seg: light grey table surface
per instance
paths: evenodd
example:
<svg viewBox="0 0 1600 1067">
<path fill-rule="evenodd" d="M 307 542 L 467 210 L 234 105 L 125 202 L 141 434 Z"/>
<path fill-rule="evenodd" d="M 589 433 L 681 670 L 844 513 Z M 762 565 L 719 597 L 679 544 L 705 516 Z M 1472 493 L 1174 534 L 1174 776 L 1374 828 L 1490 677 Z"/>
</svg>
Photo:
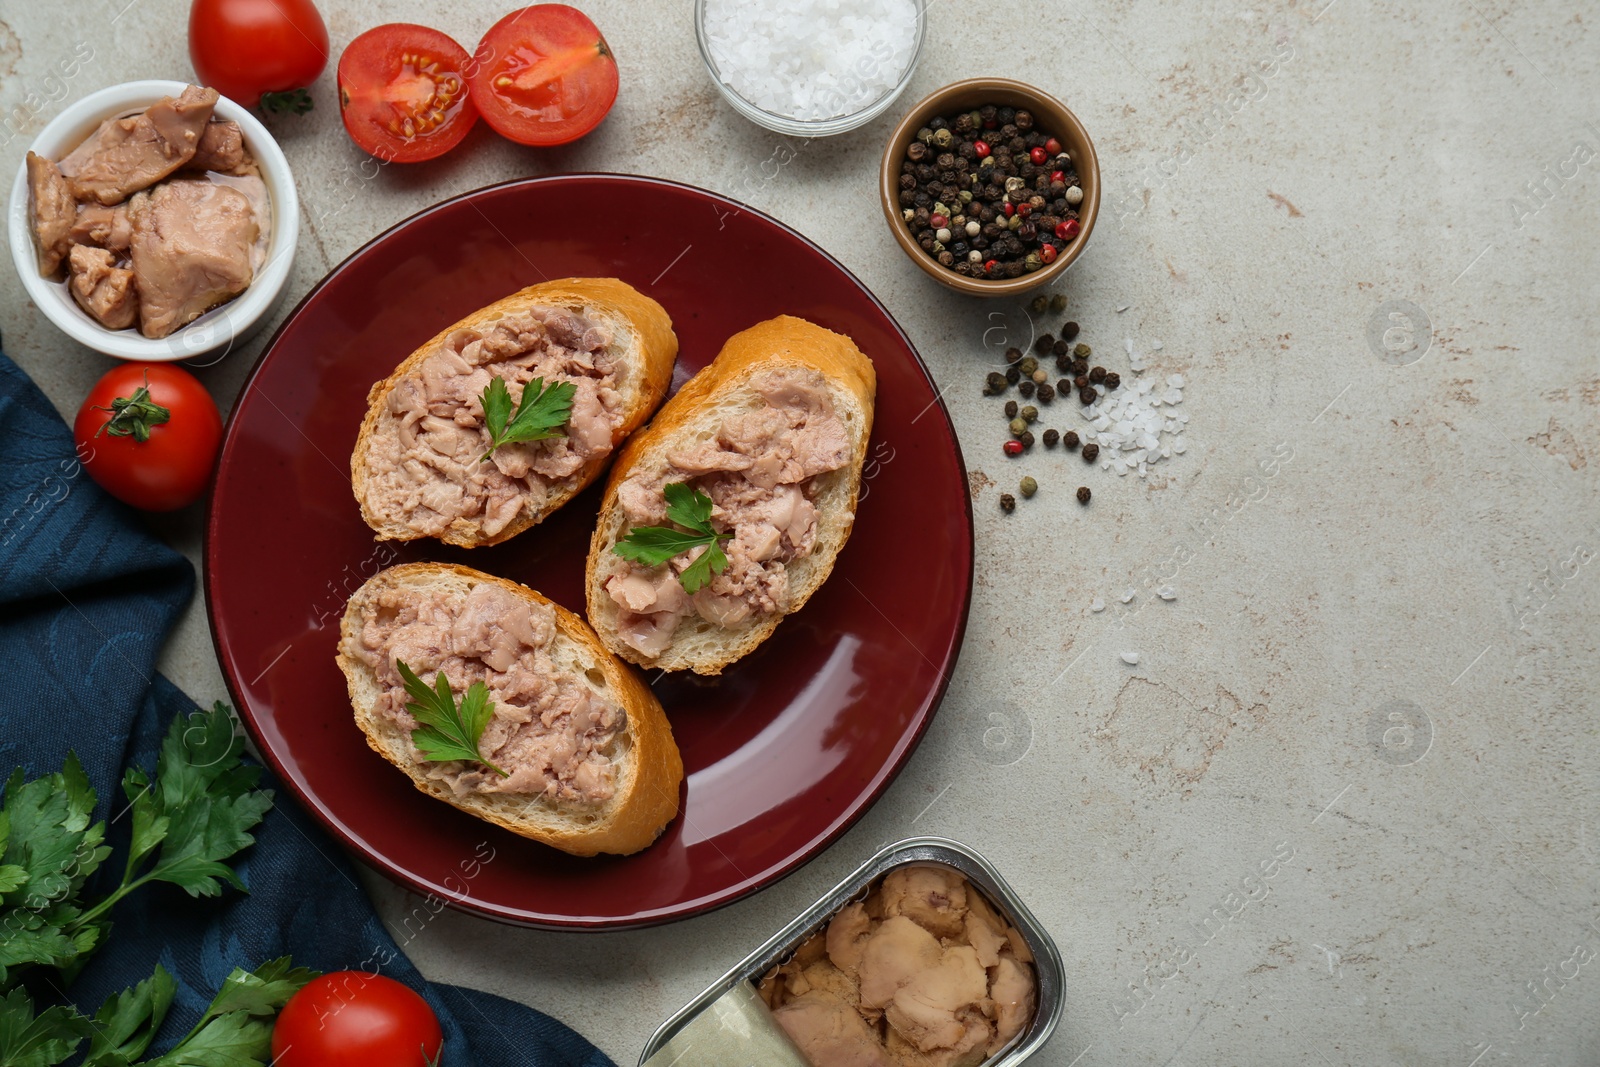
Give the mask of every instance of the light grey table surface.
<svg viewBox="0 0 1600 1067">
<path fill-rule="evenodd" d="M 347 183 L 361 156 L 339 127 L 330 66 L 310 117 L 272 121 L 300 181 L 302 234 L 291 299 L 378 232 L 438 199 L 514 176 L 590 168 L 657 175 L 731 194 L 799 229 L 857 273 L 899 318 L 943 388 L 972 472 L 978 562 L 967 642 L 943 708 L 894 787 L 838 844 L 780 884 L 714 914 L 656 929 L 596 936 L 525 931 L 445 912 L 412 936 L 398 924 L 418 901 L 373 875 L 369 889 L 424 973 L 531 1003 L 577 1027 L 625 1065 L 659 1022 L 881 844 L 915 832 L 955 836 L 985 851 L 1055 935 L 1069 970 L 1067 1013 L 1041 1064 L 1596 1064 L 1600 1054 L 1600 738 L 1595 727 L 1600 533 L 1600 224 L 1600 10 L 1545 0 L 1168 4 L 1139 0 L 985 6 L 933 0 L 928 47 L 903 105 L 955 78 L 993 73 L 1036 81 L 1066 99 L 1096 138 L 1108 197 L 1088 251 L 1058 288 L 1111 369 L 1127 371 L 1123 340 L 1162 341 L 1149 373 L 1184 373 L 1190 449 L 1147 480 L 1116 477 L 1044 451 L 1007 461 L 996 402 L 978 396 L 996 323 L 1020 323 L 1019 306 L 948 297 L 894 247 L 875 200 L 877 156 L 901 106 L 859 132 L 808 145 L 772 177 L 761 166 L 790 142 L 750 125 L 719 100 L 696 53 L 689 2 L 585 1 L 619 56 L 622 95 L 603 128 L 569 149 L 537 153 L 480 130 L 444 161 Z M 32 132 L 66 102 L 119 80 L 191 76 L 180 0 L 74 0 L 67 4 L 6 3 L 0 25 L 0 113 L 21 117 L 20 134 L 0 131 L 0 165 L 13 174 Z M 66 341 L 25 300 L 9 266 L 0 273 L 0 326 L 7 350 L 69 415 L 110 360 Z M 471 45 L 502 6 L 322 0 L 335 49 L 379 21 L 423 21 Z M 162 669 L 200 701 L 227 697 L 198 598 L 167 648 Z M 201 375 L 226 409 L 266 334 Z M 199 509 L 155 524 L 198 563 Z M 1025 472 L 1045 488 L 1008 517 L 997 501 Z M 94 55 L 64 86 L 45 77 L 81 41 Z M 1290 858 L 1269 881 L 1245 880 L 1276 853 Z M 1071 498 L 1078 483 L 1096 492 L 1087 510 Z"/>
</svg>

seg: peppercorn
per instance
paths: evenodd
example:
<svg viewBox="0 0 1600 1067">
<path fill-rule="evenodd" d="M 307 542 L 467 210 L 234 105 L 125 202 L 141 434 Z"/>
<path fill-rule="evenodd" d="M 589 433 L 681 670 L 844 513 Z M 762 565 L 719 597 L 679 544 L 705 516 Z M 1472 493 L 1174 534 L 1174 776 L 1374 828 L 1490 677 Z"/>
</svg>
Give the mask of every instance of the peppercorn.
<svg viewBox="0 0 1600 1067">
<path fill-rule="evenodd" d="M 1034 436 L 1031 431 L 1024 431 L 1018 439 L 1025 449 L 1031 449 L 1035 442 Z"/>
<path fill-rule="evenodd" d="M 908 159 L 914 163 L 919 163 L 927 159 L 930 152 L 927 144 L 920 141 L 914 141 L 907 147 L 906 154 Z"/>
<path fill-rule="evenodd" d="M 1091 442 L 1084 444 L 1082 451 L 1083 458 L 1087 462 L 1092 462 L 1098 457 L 1099 451 L 1099 446 L 1095 443 Z"/>
<path fill-rule="evenodd" d="M 1015 436 L 1019 436 L 1027 430 L 1028 421 L 1019 416 L 1014 418 L 1009 422 L 1008 427 L 1009 431 Z"/>
<path fill-rule="evenodd" d="M 1010 493 L 1005 493 L 1000 496 L 1000 507 L 1004 512 L 1009 513 L 1014 511 L 1016 504 L 1015 498 Z"/>
<path fill-rule="evenodd" d="M 1048 379 L 1048 372 L 1043 368 L 1037 368 L 1030 377 L 1038 385 L 1042 385 L 1046 383 Z"/>
<path fill-rule="evenodd" d="M 1050 311 L 1058 314 L 1065 310 L 1067 303 L 1066 297 L 1059 293 L 1052 296 L 1050 300 L 1049 307 Z"/>
<path fill-rule="evenodd" d="M 1017 417 L 1018 413 L 1018 403 L 1014 400 L 1006 400 L 1004 407 L 1005 416 L 1008 420 Z"/>
<path fill-rule="evenodd" d="M 1043 333 L 1037 338 L 1034 346 L 1035 350 L 1041 354 L 1048 353 L 1053 346 L 1054 338 L 1050 333 Z"/>
<path fill-rule="evenodd" d="M 1091 498 L 1091 492 L 1089 488 L 1085 486 L 1080 486 L 1076 493 L 1077 498 L 1080 504 L 1088 504 Z"/>
<path fill-rule="evenodd" d="M 1078 343 L 1074 348 L 1074 355 L 1079 358 L 1087 358 L 1092 354 L 1092 350 L 1090 346 L 1084 343 Z"/>
<path fill-rule="evenodd" d="M 1015 385 L 1019 383 L 1021 377 L 1020 372 L 1016 366 L 1010 366 L 1004 373 L 1006 380 L 1009 385 Z"/>
<path fill-rule="evenodd" d="M 1030 308 L 1034 314 L 1042 314 L 1047 311 L 1049 302 L 1047 297 L 1043 295 L 1038 295 L 1031 301 Z"/>
<path fill-rule="evenodd" d="M 1038 385 L 1036 389 L 1036 396 L 1039 402 L 1045 404 L 1049 404 L 1054 400 L 1056 393 L 1055 388 L 1047 382 Z"/>
<path fill-rule="evenodd" d="M 1074 376 L 1086 376 L 1089 368 L 1087 361 L 1081 358 L 1073 359 L 1071 371 Z"/>
<path fill-rule="evenodd" d="M 1078 447 L 1080 440 L 1078 433 L 1069 429 L 1063 436 L 1062 440 L 1066 448 L 1072 450 Z"/>
<path fill-rule="evenodd" d="M 1019 109 L 1015 111 L 1012 120 L 1019 130 L 1031 130 L 1034 124 L 1034 118 L 1029 111 Z"/>
<path fill-rule="evenodd" d="M 1036 358 L 1029 356 L 1021 360 L 1018 367 L 1023 375 L 1031 377 L 1038 368 L 1038 362 Z"/>
<path fill-rule="evenodd" d="M 1024 421 L 1025 424 L 1030 424 L 1036 421 L 1038 417 L 1038 411 L 1036 407 L 1032 405 L 1028 405 L 1020 408 L 1020 416 Z"/>
<path fill-rule="evenodd" d="M 1036 385 L 1031 379 L 1025 378 L 1018 382 L 1018 392 L 1025 398 L 1032 398 L 1036 390 Z"/>
<path fill-rule="evenodd" d="M 1090 370 L 1088 377 L 1088 381 L 1095 384 L 1099 384 L 1105 380 L 1107 373 L 1104 367 L 1096 366 Z"/>
<path fill-rule="evenodd" d="M 933 145 L 940 149 L 948 148 L 954 142 L 954 134 L 947 128 L 940 128 L 935 130 L 933 137 Z"/>
<path fill-rule="evenodd" d="M 1070 380 L 1066 378 L 1061 378 L 1056 384 L 1056 391 L 1063 396 L 1069 396 L 1072 392 L 1075 384 Z"/>
<path fill-rule="evenodd" d="M 1079 187 L 1075 185 L 1066 188 L 1064 198 L 1069 205 L 1074 206 L 1080 204 L 1083 198 L 1083 190 Z"/>
<path fill-rule="evenodd" d="M 919 129 L 915 136 L 916 141 L 926 146 L 933 139 L 933 130 L 926 126 Z"/>
<path fill-rule="evenodd" d="M 1079 375 L 1074 378 L 1073 386 L 1080 391 L 1084 390 L 1089 386 L 1089 382 L 1086 376 Z"/>
<path fill-rule="evenodd" d="M 992 124 L 997 123 L 997 118 L 998 108 L 994 105 L 987 105 L 979 109 L 979 114 L 984 125 L 988 127 Z"/>
<path fill-rule="evenodd" d="M 1060 438 L 1059 432 L 1053 428 L 1045 429 L 1042 439 L 1044 444 L 1048 448 L 1054 448 L 1057 444 Z"/>
<path fill-rule="evenodd" d="M 1062 328 L 1062 336 L 1070 341 L 1078 335 L 1080 329 L 1079 324 L 1074 321 L 1067 321 Z"/>
<path fill-rule="evenodd" d="M 989 395 L 998 395 L 1004 392 L 1009 384 L 1004 374 L 998 371 L 987 373 L 985 393 Z"/>
<path fill-rule="evenodd" d="M 1019 348 L 1011 347 L 1005 351 L 1005 358 L 1008 364 L 1013 364 L 1017 363 L 1023 359 L 1023 354 Z"/>
<path fill-rule="evenodd" d="M 1038 484 L 1035 478 L 1031 476 L 1025 476 L 1021 481 L 1019 485 L 1019 490 L 1024 498 L 1030 498 L 1035 495 L 1038 489 Z"/>
<path fill-rule="evenodd" d="M 1085 405 L 1093 404 L 1099 394 L 1093 385 L 1082 388 L 1079 394 L 1081 402 Z"/>
<path fill-rule="evenodd" d="M 1108 372 L 1105 377 L 1104 384 L 1107 390 L 1110 391 L 1117 389 L 1121 383 L 1120 375 L 1115 372 Z"/>
<path fill-rule="evenodd" d="M 957 134 L 968 134 L 972 132 L 974 128 L 974 124 L 972 119 L 970 113 L 964 113 L 957 116 L 951 125 Z"/>
<path fill-rule="evenodd" d="M 1069 353 L 1071 347 L 1065 339 L 1057 339 L 1052 347 L 1052 353 L 1059 359 Z"/>
</svg>

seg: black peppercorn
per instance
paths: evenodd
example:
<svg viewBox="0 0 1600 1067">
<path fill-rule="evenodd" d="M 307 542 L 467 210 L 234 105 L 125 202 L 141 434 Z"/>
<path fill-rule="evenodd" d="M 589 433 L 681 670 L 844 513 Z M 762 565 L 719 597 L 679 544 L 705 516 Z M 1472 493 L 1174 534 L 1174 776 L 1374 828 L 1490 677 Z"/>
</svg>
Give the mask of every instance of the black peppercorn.
<svg viewBox="0 0 1600 1067">
<path fill-rule="evenodd" d="M 902 190 L 899 194 L 898 200 L 901 207 L 911 207 L 917 203 L 919 198 L 925 195 L 911 190 Z"/>
<path fill-rule="evenodd" d="M 1057 339 L 1052 347 L 1052 352 L 1058 359 L 1063 356 L 1067 355 L 1070 351 L 1070 346 L 1065 339 Z"/>
<path fill-rule="evenodd" d="M 1016 504 L 1014 496 L 1009 493 L 1005 493 L 1000 496 L 1000 506 L 1003 512 L 1010 513 L 1014 511 Z"/>
<path fill-rule="evenodd" d="M 1078 432 L 1069 430 L 1064 434 L 1062 439 L 1064 444 L 1067 449 L 1072 450 L 1078 447 L 1080 440 Z"/>
<path fill-rule="evenodd" d="M 955 156 L 949 152 L 943 152 L 937 157 L 936 166 L 942 171 L 948 171 L 955 167 Z M 944 179 L 948 181 L 953 179 Z"/>
<path fill-rule="evenodd" d="M 928 124 L 928 128 L 935 133 L 939 130 L 948 127 L 948 121 L 942 117 L 934 117 Z"/>
<path fill-rule="evenodd" d="M 1007 382 L 1012 385 L 1017 385 L 1021 378 L 1021 372 L 1014 364 L 1004 372 Z"/>
<path fill-rule="evenodd" d="M 1053 428 L 1045 430 L 1042 437 L 1043 443 L 1047 448 L 1055 448 L 1061 435 Z"/>
<path fill-rule="evenodd" d="M 1089 488 L 1085 486 L 1080 486 L 1076 493 L 1077 498 L 1080 504 L 1087 504 L 1091 498 L 1091 492 Z"/>
<path fill-rule="evenodd" d="M 968 134 L 972 132 L 974 128 L 974 124 L 970 113 L 964 113 L 957 116 L 953 122 L 952 127 L 957 134 Z"/>
<path fill-rule="evenodd" d="M 1097 390 L 1092 386 L 1086 386 L 1079 391 L 1080 400 L 1085 406 L 1094 403 L 1098 396 Z"/>
<path fill-rule="evenodd" d="M 1037 385 L 1036 390 L 1036 395 L 1039 401 L 1047 404 L 1053 401 L 1055 397 L 1055 389 L 1048 382 Z"/>
<path fill-rule="evenodd" d="M 1019 408 L 1016 400 L 1007 400 L 1004 406 L 1004 412 L 1007 419 L 1011 419 L 1017 417 Z"/>
<path fill-rule="evenodd" d="M 998 395 L 1006 390 L 1008 383 L 1004 374 L 1000 372 L 990 372 L 986 379 L 986 392 L 992 395 Z"/>
<path fill-rule="evenodd" d="M 1109 391 L 1117 389 L 1121 383 L 1120 375 L 1115 372 L 1108 372 L 1105 377 L 1104 382 L 1105 387 Z"/>
<path fill-rule="evenodd" d="M 1090 371 L 1088 375 L 1088 381 L 1095 384 L 1099 384 L 1105 380 L 1107 373 L 1104 367 L 1098 366 L 1094 366 Z"/>
<path fill-rule="evenodd" d="M 1030 431 L 1025 431 L 1017 438 L 1021 443 L 1025 450 L 1032 448 L 1035 442 L 1034 434 Z"/>
<path fill-rule="evenodd" d="M 1092 462 L 1098 457 L 1099 451 L 1099 446 L 1091 442 L 1083 445 L 1082 453 L 1083 457 L 1086 462 Z"/>
<path fill-rule="evenodd" d="M 1034 122 L 1034 118 L 1029 111 L 1019 109 L 1014 112 L 1012 120 L 1019 129 L 1024 131 L 1032 129 Z"/>
<path fill-rule="evenodd" d="M 1046 333 L 1041 335 L 1036 339 L 1034 347 L 1036 351 L 1042 354 L 1050 352 L 1054 343 L 1054 337 L 1050 334 Z"/>
<path fill-rule="evenodd" d="M 1023 353 L 1018 347 L 1009 347 L 1005 353 L 1005 358 L 1008 364 L 1014 364 L 1020 362 L 1023 358 Z"/>
<path fill-rule="evenodd" d="M 934 238 L 930 237 L 924 237 L 919 239 L 919 244 L 922 249 L 930 254 L 933 253 Z"/>
<path fill-rule="evenodd" d="M 1062 328 L 1062 335 L 1065 339 L 1070 340 L 1074 339 L 1078 334 L 1080 329 L 1079 324 L 1074 321 L 1067 321 Z"/>
<path fill-rule="evenodd" d="M 918 182 L 913 174 L 903 174 L 900 179 L 899 186 L 902 191 L 910 190 L 914 191 Z"/>
<path fill-rule="evenodd" d="M 1075 388 L 1080 391 L 1084 390 L 1089 386 L 1089 382 L 1086 376 L 1082 375 L 1078 375 L 1074 379 L 1073 383 Z"/>
<path fill-rule="evenodd" d="M 1026 221 L 1018 227 L 1017 234 L 1018 238 L 1025 242 L 1032 241 L 1038 236 L 1037 228 L 1033 222 Z"/>
<path fill-rule="evenodd" d="M 1075 387 L 1073 382 L 1066 378 L 1061 378 L 1056 384 L 1057 392 L 1065 396 L 1069 396 Z"/>
<path fill-rule="evenodd" d="M 952 267 L 955 261 L 955 255 L 948 249 L 938 254 L 937 259 L 940 264 L 947 267 Z"/>
<path fill-rule="evenodd" d="M 993 105 L 987 105 L 979 109 L 979 114 L 983 123 L 987 126 L 988 124 L 997 122 L 998 110 L 997 106 Z"/>
<path fill-rule="evenodd" d="M 1035 383 L 1030 379 L 1021 379 L 1018 384 L 1018 392 L 1025 398 L 1032 398 L 1036 389 Z"/>
<path fill-rule="evenodd" d="M 1073 361 L 1071 369 L 1074 376 L 1086 376 L 1089 368 L 1087 361 L 1080 358 Z"/>
<path fill-rule="evenodd" d="M 930 151 L 927 145 L 920 141 L 913 141 L 908 147 L 906 153 L 908 159 L 915 163 L 919 163 L 927 159 Z"/>
</svg>

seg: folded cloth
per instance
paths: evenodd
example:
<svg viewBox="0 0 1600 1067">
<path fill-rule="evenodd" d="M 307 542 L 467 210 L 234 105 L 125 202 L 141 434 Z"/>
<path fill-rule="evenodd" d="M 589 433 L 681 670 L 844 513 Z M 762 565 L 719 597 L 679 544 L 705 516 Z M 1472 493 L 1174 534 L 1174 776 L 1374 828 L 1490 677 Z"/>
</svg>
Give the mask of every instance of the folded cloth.
<svg viewBox="0 0 1600 1067">
<path fill-rule="evenodd" d="M 95 485 L 75 459 L 72 435 L 38 387 L 0 353 L 0 661 L 8 684 L 0 685 L 0 777 L 19 764 L 32 777 L 60 770 L 69 749 L 78 755 L 100 799 L 96 817 L 112 820 L 112 844 L 124 845 L 128 819 L 118 819 L 122 768 L 133 763 L 154 770 L 160 740 L 174 716 L 195 711 L 194 703 L 154 668 L 160 645 L 194 590 L 194 575 L 187 560 L 144 530 L 136 514 Z M 150 885 L 129 896 L 111 912 L 115 930 L 67 992 L 83 1013 L 92 1014 L 105 997 L 148 977 L 158 961 L 177 978 L 179 993 L 155 1046 L 159 1050 L 188 1031 L 230 970 L 291 954 L 296 964 L 323 970 L 376 970 L 423 993 L 440 1018 L 445 1067 L 612 1067 L 611 1061 L 584 1038 L 542 1013 L 499 997 L 425 981 L 382 925 L 339 848 L 296 805 L 267 771 L 261 784 L 274 791 L 276 804 L 255 832 L 256 843 L 233 863 L 250 893 L 225 890 L 220 898 L 194 899 L 172 885 Z M 436 902 L 419 907 L 416 936 L 429 936 L 424 922 L 439 910 Z"/>
</svg>

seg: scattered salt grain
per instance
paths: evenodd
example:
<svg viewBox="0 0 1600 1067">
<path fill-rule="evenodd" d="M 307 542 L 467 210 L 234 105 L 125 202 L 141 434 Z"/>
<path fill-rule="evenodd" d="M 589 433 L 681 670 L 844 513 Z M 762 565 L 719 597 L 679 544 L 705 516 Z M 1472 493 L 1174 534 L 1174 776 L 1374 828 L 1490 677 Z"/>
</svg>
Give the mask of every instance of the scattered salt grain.
<svg viewBox="0 0 1600 1067">
<path fill-rule="evenodd" d="M 1095 613 L 1103 612 L 1105 605 L 1103 597 L 1096 596 L 1091 603 L 1090 610 Z"/>
<path fill-rule="evenodd" d="M 767 112 L 798 120 L 821 120 L 852 114 L 869 106 L 899 82 L 911 62 L 916 43 L 917 9 L 913 0 L 705 0 L 704 29 L 711 56 L 725 85 L 742 99 Z"/>
<path fill-rule="evenodd" d="M 1174 588 L 1169 584 L 1158 587 L 1155 592 L 1157 596 L 1162 599 L 1169 601 L 1175 599 L 1177 594 Z"/>
<path fill-rule="evenodd" d="M 1117 312 L 1120 313 L 1125 312 L 1132 305 L 1124 304 L 1117 307 Z"/>
<path fill-rule="evenodd" d="M 1131 602 L 1134 598 L 1136 594 L 1136 590 L 1130 587 L 1119 597 L 1120 602 L 1125 604 Z"/>
<path fill-rule="evenodd" d="M 1127 651 L 1120 654 L 1121 658 L 1124 663 L 1131 665 L 1137 665 L 1141 654 L 1137 651 Z"/>
</svg>

